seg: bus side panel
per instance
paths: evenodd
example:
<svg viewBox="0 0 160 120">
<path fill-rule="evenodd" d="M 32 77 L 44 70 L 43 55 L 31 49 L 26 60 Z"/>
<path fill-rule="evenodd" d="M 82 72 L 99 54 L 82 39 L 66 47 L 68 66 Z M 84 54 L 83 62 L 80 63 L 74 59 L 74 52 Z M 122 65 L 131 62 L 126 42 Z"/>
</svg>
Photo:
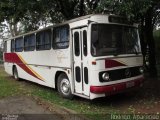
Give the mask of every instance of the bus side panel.
<svg viewBox="0 0 160 120">
<path fill-rule="evenodd" d="M 24 60 L 22 60 L 25 64 L 39 66 L 44 67 L 42 66 L 47 67 L 63 68 L 70 68 L 70 52 L 69 47 L 68 49 L 52 50 L 38 51 L 26 52 L 16 53 Z"/>
<path fill-rule="evenodd" d="M 13 63 L 4 62 L 4 68 L 5 70 L 9 75 L 13 75 L 12 70 Z"/>
<path fill-rule="evenodd" d="M 6 40 L 7 44 L 8 45 L 4 46 L 8 48 L 3 48 L 7 51 L 4 51 L 3 55 L 4 67 L 5 71 L 10 75 L 13 75 L 12 70 L 13 63 L 9 62 L 5 62 L 4 55 L 5 53 L 9 53 L 11 50 L 10 51 L 11 46 L 11 44 L 10 46 L 11 41 L 7 41 Z"/>
<path fill-rule="evenodd" d="M 62 71 L 66 73 L 68 76 L 68 70 L 72 69 L 71 68 L 70 64 L 70 50 L 68 47 L 67 49 L 55 50 L 36 51 L 26 52 L 8 53 L 6 53 L 6 59 L 10 62 L 14 62 L 15 66 L 16 65 L 18 72 L 19 78 L 22 78 L 36 83 L 51 87 L 55 87 L 55 75 L 57 71 Z M 7 63 L 5 65 L 6 72 L 12 75 L 12 70 L 13 64 Z M 69 79 L 71 79 L 71 76 L 69 76 Z M 71 72 L 70 73 L 71 75 Z"/>
<path fill-rule="evenodd" d="M 35 69 L 35 67 L 33 66 L 28 66 L 33 70 L 35 71 L 33 72 L 36 72 L 37 77 L 33 76 L 28 73 L 26 72 L 28 71 L 26 71 L 19 66 L 17 64 L 16 68 L 17 67 L 19 78 L 20 78 L 30 81 L 43 85 L 50 87 L 53 87 L 51 86 L 53 85 L 48 83 L 48 79 L 44 78 L 40 78 L 39 76 L 41 76 L 39 71 L 41 71 L 40 68 Z M 49 75 L 49 74 L 51 70 L 46 70 L 45 73 L 50 76 L 50 77 L 54 77 L 53 76 L 52 74 Z M 43 68 L 41 68 L 43 72 L 45 72 L 43 70 Z"/>
</svg>

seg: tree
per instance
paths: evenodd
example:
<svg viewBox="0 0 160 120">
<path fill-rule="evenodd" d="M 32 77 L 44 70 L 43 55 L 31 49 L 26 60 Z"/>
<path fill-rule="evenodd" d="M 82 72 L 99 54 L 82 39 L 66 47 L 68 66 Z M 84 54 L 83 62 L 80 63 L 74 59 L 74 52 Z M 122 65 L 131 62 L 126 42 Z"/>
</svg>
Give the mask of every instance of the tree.
<svg viewBox="0 0 160 120">
<path fill-rule="evenodd" d="M 52 20 L 55 20 L 55 14 L 56 16 L 58 15 L 57 19 L 58 18 L 60 18 L 59 21 L 60 22 L 63 20 L 67 20 L 72 19 L 76 17 L 82 16 L 84 15 L 93 13 L 94 11 L 97 7 L 100 0 L 57 0 L 53 1 L 47 0 L 43 0 L 39 1 L 41 2 L 48 12 Z M 45 6 L 46 5 L 48 6 Z"/>
<path fill-rule="evenodd" d="M 144 14 L 145 24 L 145 30 L 144 30 L 146 38 L 147 43 L 149 50 L 149 69 L 152 76 L 157 76 L 156 62 L 155 53 L 156 55 L 155 50 L 155 41 L 153 35 L 154 26 L 155 26 L 157 20 L 158 22 L 158 17 L 160 14 L 160 12 L 157 10 L 160 9 L 160 1 L 156 0 L 152 0 L 154 1 L 151 1 L 150 7 L 147 10 L 145 16 Z"/>
<path fill-rule="evenodd" d="M 46 26 L 48 22 L 49 23 L 57 23 L 77 17 L 93 13 L 111 13 L 119 15 L 126 16 L 130 21 L 140 23 L 141 33 L 141 40 L 142 52 L 145 57 L 146 51 L 146 46 L 150 47 L 149 48 L 149 61 L 150 65 L 149 68 L 150 72 L 152 75 L 156 74 L 156 68 L 155 49 L 155 45 L 153 35 L 153 31 L 155 24 L 157 24 L 159 20 L 160 16 L 160 1 L 158 0 L 53 0 L 55 1 L 47 0 L 20 0 L 22 1 L 16 0 L 7 0 L 5 1 L 0 1 L 0 20 L 1 22 L 5 20 L 7 21 L 9 25 L 9 29 L 13 37 L 14 36 L 23 32 L 25 32 L 35 30 L 39 28 L 39 26 L 43 25 Z M 21 29 L 17 27 L 21 26 L 19 25 L 22 25 Z"/>
<path fill-rule="evenodd" d="M 26 8 L 22 6 L 26 5 L 25 4 L 25 1 L 11 0 L 8 0 L 4 1 L 0 1 L 1 6 L 0 7 L 0 20 L 3 21 L 5 20 L 8 24 L 9 29 L 12 36 L 14 36 L 20 34 L 20 31 L 18 31 L 18 22 L 22 19 L 20 18 L 24 17 L 24 13 L 26 12 Z"/>
<path fill-rule="evenodd" d="M 7 0 L 5 1 L 0 1 L 0 22 L 1 22 L 5 21 L 6 25 L 8 28 L 12 36 L 15 36 L 23 33 L 26 32 L 38 29 L 41 23 L 44 24 L 45 24 L 48 16 L 47 15 L 46 10 L 48 10 L 44 8 L 42 2 L 37 0 L 20 0 L 22 1 L 16 0 Z M 47 6 L 47 3 L 44 5 Z"/>
<path fill-rule="evenodd" d="M 142 52 L 145 57 L 146 53 L 146 49 L 148 45 L 149 51 L 149 69 L 150 73 L 152 76 L 156 76 L 157 74 L 156 66 L 155 51 L 155 46 L 153 34 L 153 31 L 155 24 L 158 22 L 160 14 L 159 8 L 160 10 L 160 1 L 158 0 L 124 0 L 120 2 L 116 0 L 102 0 L 100 3 L 100 5 L 97 10 L 99 12 L 110 12 L 116 14 L 125 16 L 131 21 L 135 22 L 140 23 L 141 39 Z"/>
</svg>

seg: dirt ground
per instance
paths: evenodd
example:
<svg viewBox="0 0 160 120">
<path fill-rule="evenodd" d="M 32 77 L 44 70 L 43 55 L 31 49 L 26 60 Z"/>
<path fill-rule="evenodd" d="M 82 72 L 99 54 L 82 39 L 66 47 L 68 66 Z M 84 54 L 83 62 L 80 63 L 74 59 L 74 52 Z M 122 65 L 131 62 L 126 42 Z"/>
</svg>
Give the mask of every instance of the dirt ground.
<svg viewBox="0 0 160 120">
<path fill-rule="evenodd" d="M 13 118 L 18 117 L 18 120 L 20 117 L 20 120 L 33 120 L 37 119 L 42 120 L 63 120 L 63 118 L 60 114 L 54 113 L 48 110 L 40 105 L 32 98 L 24 96 L 11 96 L 13 97 L 8 97 L 0 100 L 0 112 L 2 115 L 2 119 L 5 119 L 7 116 L 8 120 L 9 118 Z"/>
<path fill-rule="evenodd" d="M 120 111 L 120 113 L 124 113 L 128 114 L 129 112 L 133 113 L 142 114 L 158 114 L 160 117 L 160 77 L 158 78 L 151 78 L 147 75 L 145 76 L 145 80 L 143 86 L 143 87 L 136 91 L 123 94 L 111 96 L 112 97 L 103 98 L 95 102 L 94 104 L 99 102 L 102 101 L 106 101 L 108 102 L 107 105 L 111 105 L 115 108 L 119 109 Z M 105 105 L 105 102 L 102 102 L 102 104 L 104 103 Z"/>
<path fill-rule="evenodd" d="M 11 96 L 0 100 L 0 120 L 86 120 L 88 119 L 82 116 L 79 116 L 75 114 L 76 112 L 69 110 L 65 108 L 63 108 L 59 106 L 54 105 L 42 100 L 38 98 L 34 98 L 27 96 Z"/>
<path fill-rule="evenodd" d="M 0 113 L 3 114 L 25 114 L 23 113 L 28 114 L 50 114 L 51 112 L 46 110 L 42 107 L 37 104 L 33 99 L 27 97 L 19 96 L 12 96 L 14 97 L 3 98 L 5 99 L 0 100 Z"/>
<path fill-rule="evenodd" d="M 160 115 L 160 78 L 150 78 L 146 76 L 145 78 L 144 87 L 143 87 L 141 92 L 138 97 L 134 100 L 138 101 L 134 103 L 134 105 L 136 109 L 137 112 L 139 113 L 143 113 L 158 114 Z"/>
</svg>

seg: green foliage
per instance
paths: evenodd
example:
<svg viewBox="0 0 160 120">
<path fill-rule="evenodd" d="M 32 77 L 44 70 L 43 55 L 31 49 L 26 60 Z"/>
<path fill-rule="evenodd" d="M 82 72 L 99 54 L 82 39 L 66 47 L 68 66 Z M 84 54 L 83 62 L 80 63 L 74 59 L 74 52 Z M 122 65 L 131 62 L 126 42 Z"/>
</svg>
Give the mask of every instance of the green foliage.
<svg viewBox="0 0 160 120">
<path fill-rule="evenodd" d="M 160 30 L 156 30 L 155 32 L 154 30 L 154 36 L 158 42 L 158 39 L 160 42 Z"/>
<path fill-rule="evenodd" d="M 154 31 L 155 45 L 156 49 L 156 53 L 157 65 L 158 75 L 160 78 L 160 30 L 155 30 L 157 31 Z"/>
<path fill-rule="evenodd" d="M 97 8 L 97 12 L 109 13 L 113 13 L 113 14 L 125 16 L 130 19 L 130 20 L 135 22 L 139 22 L 139 20 L 146 12 L 146 11 L 149 7 L 151 3 L 151 0 L 122 0 L 122 2 L 120 2 L 117 0 L 101 0 L 98 7 Z"/>
<path fill-rule="evenodd" d="M 159 53 L 160 47 L 160 30 L 156 30 L 158 31 L 154 31 L 154 36 L 156 45 L 155 43 L 156 46 L 156 49 L 157 53 L 159 56 L 160 57 Z"/>
</svg>

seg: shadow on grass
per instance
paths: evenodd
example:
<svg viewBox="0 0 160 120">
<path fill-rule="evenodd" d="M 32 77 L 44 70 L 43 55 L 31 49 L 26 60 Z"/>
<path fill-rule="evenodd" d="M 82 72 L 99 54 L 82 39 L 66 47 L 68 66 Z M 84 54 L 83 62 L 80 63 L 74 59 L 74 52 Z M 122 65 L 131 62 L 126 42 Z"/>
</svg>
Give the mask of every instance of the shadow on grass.
<svg viewBox="0 0 160 120">
<path fill-rule="evenodd" d="M 145 79 L 143 87 L 140 88 L 135 90 L 136 91 L 129 91 L 124 93 L 120 93 L 113 95 L 108 96 L 100 98 L 97 98 L 93 100 L 89 100 L 76 96 L 74 96 L 73 100 L 76 101 L 89 102 L 90 104 L 105 105 L 115 104 L 116 105 L 120 104 L 124 104 L 124 103 L 133 101 L 139 99 L 146 98 L 151 99 L 152 97 L 159 98 L 160 96 L 160 79 L 156 79 L 149 78 Z M 21 78 L 18 82 L 25 86 L 30 86 L 35 87 L 39 89 L 42 89 L 51 92 L 58 93 L 57 89 L 54 89 L 49 87 L 43 86 L 33 82 L 22 79 Z M 13 77 L 9 76 L 8 78 L 13 80 Z"/>
</svg>

